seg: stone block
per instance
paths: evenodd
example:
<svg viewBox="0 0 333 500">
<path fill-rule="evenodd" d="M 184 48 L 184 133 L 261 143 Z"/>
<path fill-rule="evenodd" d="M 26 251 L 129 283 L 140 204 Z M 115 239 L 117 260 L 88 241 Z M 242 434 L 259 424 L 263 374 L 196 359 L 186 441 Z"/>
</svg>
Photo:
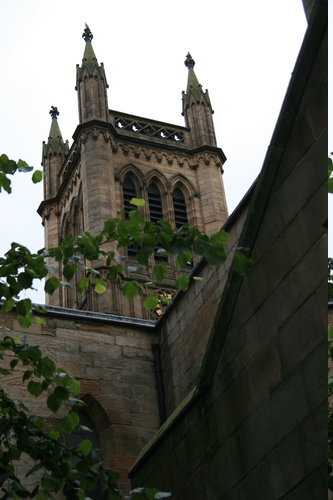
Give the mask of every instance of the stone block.
<svg viewBox="0 0 333 500">
<path fill-rule="evenodd" d="M 301 481 L 305 479 L 306 476 L 299 444 L 298 436 L 293 432 L 263 461 L 240 483 L 239 488 L 240 496 L 241 500 L 246 500 L 254 498 L 274 499 L 283 498 Z M 260 438 L 262 441 L 262 434 Z"/>
<path fill-rule="evenodd" d="M 305 468 L 308 477 L 327 461 L 327 403 L 325 402 L 313 412 L 300 424 L 299 428 L 300 440 Z"/>
<path fill-rule="evenodd" d="M 277 338 L 282 361 L 285 373 L 289 373 L 310 354 L 323 339 L 322 317 L 317 303 L 316 296 L 312 295 L 293 316 L 288 319 L 279 330 Z"/>
<path fill-rule="evenodd" d="M 327 211 L 328 207 L 327 192 L 327 181 L 325 181 L 319 188 L 314 195 L 309 201 L 303 211 L 304 217 L 306 224 L 309 237 L 311 245 L 321 237 L 325 228 L 327 221 Z"/>
<path fill-rule="evenodd" d="M 115 339 L 115 344 L 119 346 L 125 346 L 136 347 L 140 347 L 141 345 L 141 339 L 139 338 L 129 337 L 122 335 L 123 336 L 118 335 Z"/>
<path fill-rule="evenodd" d="M 122 378 L 124 385 L 128 384 L 132 386 L 136 385 L 137 386 L 141 385 L 146 386 L 154 386 L 155 382 L 153 367 L 151 364 L 147 363 L 147 372 L 135 372 L 131 371 L 123 370 L 122 374 Z M 151 368 L 149 371 L 149 367 Z"/>
<path fill-rule="evenodd" d="M 286 500 L 311 500 L 326 499 L 327 494 L 327 464 L 325 463 L 320 469 L 316 471 L 312 474 L 306 477 L 288 494 L 283 498 Z M 329 500 L 331 500 L 331 496 L 328 496 Z M 330 495 L 330 491 L 328 494 Z"/>
<path fill-rule="evenodd" d="M 316 410 L 319 405 L 320 407 L 327 398 L 327 389 L 326 385 L 327 377 L 327 339 L 323 336 L 321 343 L 312 351 L 304 361 L 302 365 L 303 375 L 303 380 L 310 408 Z"/>
<path fill-rule="evenodd" d="M 328 82 L 326 78 L 321 85 L 313 95 L 307 104 L 308 111 L 314 132 L 315 137 L 318 137 L 327 127 L 327 118 L 328 96 L 328 90 L 327 86 Z"/>
<path fill-rule="evenodd" d="M 302 367 L 299 366 L 292 374 L 279 385 L 266 401 L 265 400 L 250 417 L 252 438 L 254 446 L 255 454 L 258 464 L 267 455 L 287 436 L 296 429 L 308 414 L 309 410 L 308 398 L 303 376 Z M 261 438 L 265 435 L 265 439 Z"/>
<path fill-rule="evenodd" d="M 300 212 L 312 197 L 314 192 L 326 181 L 326 171 L 317 167 L 327 161 L 326 156 L 326 134 L 323 133 L 316 141 L 303 158 L 297 164 L 280 186 L 277 192 L 281 214 L 285 224 L 288 225 L 293 218 Z M 300 134 L 298 141 L 302 142 L 303 138 Z"/>
<path fill-rule="evenodd" d="M 122 356 L 125 358 L 135 359 L 140 360 L 153 361 L 153 353 L 152 349 L 150 350 L 132 347 L 119 347 L 120 350 L 121 348 Z"/>
</svg>

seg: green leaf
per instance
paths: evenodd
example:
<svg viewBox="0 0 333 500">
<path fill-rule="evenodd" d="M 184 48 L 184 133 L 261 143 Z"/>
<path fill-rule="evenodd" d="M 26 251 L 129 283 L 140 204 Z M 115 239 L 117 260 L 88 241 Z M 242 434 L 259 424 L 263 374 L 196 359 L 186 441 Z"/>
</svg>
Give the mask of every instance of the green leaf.
<svg viewBox="0 0 333 500">
<path fill-rule="evenodd" d="M 28 384 L 27 388 L 29 393 L 37 398 L 38 397 L 42 394 L 44 390 L 42 385 L 40 382 L 36 382 L 31 380 Z"/>
<path fill-rule="evenodd" d="M 46 323 L 45 319 L 38 316 L 34 316 L 34 319 L 37 324 L 45 325 L 46 327 Z"/>
<path fill-rule="evenodd" d="M 89 279 L 87 277 L 83 277 L 76 286 L 76 290 L 80 293 L 82 293 L 87 287 L 88 289 L 89 283 Z"/>
<path fill-rule="evenodd" d="M 123 271 L 123 265 L 119 264 L 118 264 L 111 266 L 109 269 L 109 277 L 112 281 L 116 281 L 119 272 L 120 275 Z"/>
<path fill-rule="evenodd" d="M 10 373 L 8 370 L 1 367 L 0 368 L 0 374 L 4 375 L 5 376 L 9 375 Z"/>
<path fill-rule="evenodd" d="M 29 172 L 33 170 L 33 167 L 28 165 L 24 160 L 20 159 L 19 159 L 17 163 L 17 167 L 19 172 L 25 172 L 23 173 Z"/>
<path fill-rule="evenodd" d="M 53 426 L 52 426 L 50 430 L 47 435 L 51 438 L 51 439 L 56 440 L 59 438 L 60 433 L 59 429 Z"/>
<path fill-rule="evenodd" d="M 205 254 L 210 248 L 209 239 L 206 235 L 200 235 L 197 240 L 196 238 L 193 243 L 193 250 L 196 254 L 201 255 Z"/>
<path fill-rule="evenodd" d="M 33 372 L 33 371 L 30 370 L 26 370 L 25 373 L 24 373 L 22 378 L 23 382 L 24 382 L 30 378 L 32 376 Z"/>
<path fill-rule="evenodd" d="M 35 184 L 41 182 L 43 178 L 43 172 L 40 170 L 35 170 L 32 175 L 32 182 Z"/>
<path fill-rule="evenodd" d="M 142 253 L 148 256 L 152 255 L 152 254 L 157 243 L 157 240 L 154 238 L 150 236 L 146 236 L 148 237 L 143 238 L 142 242 L 142 246 L 141 251 Z"/>
<path fill-rule="evenodd" d="M 45 292 L 51 295 L 57 290 L 59 286 L 59 279 L 53 276 L 46 281 L 44 288 Z"/>
<path fill-rule="evenodd" d="M 246 256 L 240 249 L 237 249 L 234 257 L 233 264 L 234 268 L 241 276 L 245 276 L 251 269 L 253 265 L 253 261 L 247 257 Z"/>
<path fill-rule="evenodd" d="M 17 278 L 18 281 L 24 290 L 25 289 L 31 288 L 33 280 L 30 274 L 26 273 L 27 272 L 22 272 L 21 274 L 20 272 Z"/>
<path fill-rule="evenodd" d="M 43 490 L 39 490 L 37 493 L 36 498 L 36 500 L 48 500 L 50 498 L 47 492 Z"/>
<path fill-rule="evenodd" d="M 210 243 L 216 245 L 223 245 L 227 243 L 230 235 L 223 230 L 221 230 L 221 231 L 217 233 L 212 235 L 210 239 Z"/>
<path fill-rule="evenodd" d="M 185 243 L 184 239 L 178 237 L 173 240 L 171 244 L 172 252 L 179 255 L 188 253 L 189 249 L 187 245 Z"/>
<path fill-rule="evenodd" d="M 145 202 L 145 200 L 144 199 L 132 198 L 130 202 L 130 204 L 134 205 L 135 206 L 140 207 L 144 206 Z"/>
<path fill-rule="evenodd" d="M 79 449 L 85 456 L 89 454 L 92 448 L 92 444 L 90 440 L 83 440 L 78 446 Z"/>
<path fill-rule="evenodd" d="M 123 296 L 124 296 L 129 300 L 135 297 L 137 294 L 139 290 L 139 285 L 137 281 L 133 280 L 125 285 L 122 292 Z"/>
<path fill-rule="evenodd" d="M 147 266 L 149 261 L 148 258 L 147 254 L 146 256 L 142 251 L 139 251 L 136 255 L 136 259 L 138 263 L 144 266 Z"/>
<path fill-rule="evenodd" d="M 75 379 L 73 378 L 70 380 L 69 387 L 73 394 L 78 395 L 80 391 L 81 385 L 80 387 L 80 383 Z"/>
<path fill-rule="evenodd" d="M 56 370 L 56 366 L 54 362 L 49 358 L 46 356 L 42 358 L 41 358 L 39 362 L 38 361 L 37 371 L 40 375 L 46 378 L 50 377 L 54 374 Z"/>
<path fill-rule="evenodd" d="M 62 403 L 62 401 L 57 399 L 53 393 L 47 398 L 47 406 L 52 412 L 56 413 L 60 407 Z"/>
<path fill-rule="evenodd" d="M 82 479 L 80 483 L 81 485 L 81 487 L 90 492 L 94 487 L 95 487 L 96 483 L 94 478 L 92 478 L 86 477 Z"/>
<path fill-rule="evenodd" d="M 186 291 L 188 288 L 189 284 L 189 280 L 188 276 L 185 275 L 176 281 L 175 285 L 177 289 L 181 289 L 184 291 Z"/>
<path fill-rule="evenodd" d="M 107 284 L 105 281 L 98 278 L 94 278 L 93 280 L 94 286 L 95 284 L 94 291 L 99 294 L 103 294 L 105 292 L 107 285 Z"/>
<path fill-rule="evenodd" d="M 145 222 L 144 218 L 142 216 L 138 210 L 131 210 L 128 215 L 131 221 L 137 223 L 135 224 L 143 225 Z"/>
<path fill-rule="evenodd" d="M 15 304 L 14 300 L 13 299 L 9 299 L 7 300 L 6 300 L 0 310 L 1 313 L 6 313 L 12 310 Z"/>
<path fill-rule="evenodd" d="M 225 251 L 223 247 L 215 245 L 212 245 L 209 249 L 205 254 L 206 261 L 210 264 L 214 265 L 218 265 L 223 264 L 226 260 L 227 256 Z"/>
<path fill-rule="evenodd" d="M 146 309 L 151 310 L 156 308 L 159 300 L 157 295 L 155 294 L 150 294 L 145 300 L 143 304 Z"/>
<path fill-rule="evenodd" d="M 22 328 L 26 329 L 30 327 L 32 323 L 32 314 L 28 314 L 25 316 L 18 316 L 18 318 L 17 318 L 19 323 Z"/>
<path fill-rule="evenodd" d="M 10 366 L 12 370 L 13 370 L 18 363 L 18 359 L 14 359 L 10 361 Z"/>
<path fill-rule="evenodd" d="M 77 413 L 73 412 L 61 420 L 61 430 L 66 433 L 72 433 L 72 432 L 76 427 L 79 423 L 79 417 Z"/>
<path fill-rule="evenodd" d="M 58 492 L 62 484 L 62 481 L 46 473 L 44 473 L 41 483 L 45 491 L 50 492 L 48 493 L 54 492 Z"/>
<path fill-rule="evenodd" d="M 20 315 L 25 317 L 31 310 L 31 300 L 29 299 L 22 299 L 24 300 L 20 300 L 16 305 L 16 312 Z"/>
<path fill-rule="evenodd" d="M 189 251 L 185 254 L 179 255 L 177 257 L 177 263 L 179 266 L 186 267 L 189 262 L 190 264 L 192 259 L 192 255 L 191 251 Z"/>
<path fill-rule="evenodd" d="M 3 188 L 9 195 L 11 192 L 11 186 L 10 188 L 11 183 L 10 178 L 9 180 L 3 172 L 0 172 L 0 193 L 2 189 Z"/>
<path fill-rule="evenodd" d="M 117 223 L 120 220 L 118 219 L 109 219 L 104 224 L 104 226 L 103 233 L 109 234 L 107 235 L 112 236 L 115 230 Z"/>
<path fill-rule="evenodd" d="M 75 264 L 71 264 L 66 266 L 63 268 L 63 274 L 66 279 L 66 280 L 70 281 L 73 277 L 74 275 L 77 270 L 77 265 Z"/>
<path fill-rule="evenodd" d="M 168 267 L 166 263 L 164 262 L 162 262 L 162 263 L 155 266 L 154 265 L 153 273 L 155 280 L 161 283 L 166 275 L 168 270 Z"/>
<path fill-rule="evenodd" d="M 68 400 L 70 395 L 70 391 L 66 388 L 59 386 L 57 386 L 54 391 L 54 395 L 56 398 L 57 399 L 62 401 L 67 400 Z"/>
</svg>

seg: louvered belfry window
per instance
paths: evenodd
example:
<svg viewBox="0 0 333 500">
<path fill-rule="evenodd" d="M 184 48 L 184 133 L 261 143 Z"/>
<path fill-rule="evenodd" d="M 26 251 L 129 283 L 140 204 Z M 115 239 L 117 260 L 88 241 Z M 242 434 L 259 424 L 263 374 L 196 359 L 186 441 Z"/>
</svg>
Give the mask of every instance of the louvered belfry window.
<svg viewBox="0 0 333 500">
<path fill-rule="evenodd" d="M 159 190 L 155 183 L 151 183 L 149 186 L 148 191 L 149 208 L 150 214 L 150 219 L 152 222 L 156 222 L 159 220 L 163 219 L 163 215 L 161 197 Z"/>
<path fill-rule="evenodd" d="M 135 187 L 133 182 L 130 178 L 126 178 L 123 183 L 123 191 L 124 209 L 125 219 L 129 219 L 129 212 L 135 208 L 134 206 L 130 204 L 130 202 L 132 198 L 136 198 L 136 192 Z"/>
<path fill-rule="evenodd" d="M 158 188 L 155 183 L 151 183 L 148 188 L 148 199 L 149 203 L 150 221 L 152 222 L 156 222 L 163 219 L 163 214 L 161 198 L 160 192 Z M 156 252 L 154 255 L 155 259 L 155 262 L 162 262 L 167 260 L 167 257 L 161 256 Z M 158 245 L 155 250 L 162 246 Z"/>
<path fill-rule="evenodd" d="M 174 211 L 176 228 L 178 229 L 179 228 L 188 223 L 188 222 L 185 199 L 182 192 L 179 188 L 176 188 L 173 192 L 172 196 L 173 198 Z"/>
<path fill-rule="evenodd" d="M 133 182 L 130 178 L 126 178 L 123 183 L 123 193 L 124 211 L 125 219 L 129 219 L 129 212 L 135 209 L 135 206 L 130 204 L 131 199 L 137 197 L 136 190 Z M 128 248 L 127 251 L 128 257 L 130 257 L 135 258 L 137 251 L 132 248 Z"/>
</svg>

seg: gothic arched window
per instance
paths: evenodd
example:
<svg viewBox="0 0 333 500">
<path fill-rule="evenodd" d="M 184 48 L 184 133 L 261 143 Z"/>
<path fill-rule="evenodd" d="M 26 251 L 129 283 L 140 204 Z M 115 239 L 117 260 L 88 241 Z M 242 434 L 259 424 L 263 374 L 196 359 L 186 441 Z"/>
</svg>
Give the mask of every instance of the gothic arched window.
<svg viewBox="0 0 333 500">
<path fill-rule="evenodd" d="M 90 419 L 84 412 L 79 414 L 79 425 L 72 433 L 67 436 L 67 446 L 71 448 L 79 445 L 83 440 L 88 439 L 92 443 L 93 449 L 100 449 L 100 443 L 99 438 Z M 99 500 L 102 496 L 103 493 L 101 488 L 97 483 L 94 488 L 90 492 L 86 492 L 91 500 Z M 77 456 L 73 456 L 71 459 L 72 464 L 74 469 L 78 463 L 81 459 Z M 85 429 L 90 429 L 90 431 L 84 430 Z"/>
<path fill-rule="evenodd" d="M 136 197 L 137 196 L 135 187 L 133 181 L 129 178 L 128 177 L 124 180 L 123 185 L 123 193 L 124 211 L 125 219 L 129 219 L 129 212 L 135 208 L 134 206 L 130 204 L 131 199 Z"/>
<path fill-rule="evenodd" d="M 185 199 L 183 194 L 181 190 L 177 187 L 173 192 L 172 194 L 173 202 L 174 209 L 175 223 L 177 229 L 188 223 L 188 222 Z"/>
<path fill-rule="evenodd" d="M 163 219 L 163 214 L 161 197 L 160 192 L 158 188 L 155 183 L 151 183 L 148 188 L 148 197 L 149 205 L 150 219 L 153 223 Z M 155 262 L 162 262 L 167 260 L 167 257 L 159 255 L 157 252 L 154 254 Z M 157 245 L 156 250 L 161 247 L 161 245 Z"/>
<path fill-rule="evenodd" d="M 156 222 L 159 220 L 163 219 L 163 214 L 161 198 L 160 192 L 158 188 L 155 183 L 151 183 L 148 188 L 148 197 L 149 205 L 150 219 L 152 222 Z"/>
<path fill-rule="evenodd" d="M 123 186 L 123 193 L 124 213 L 125 219 L 129 219 L 129 212 L 135 209 L 135 206 L 131 205 L 130 202 L 133 198 L 137 197 L 135 186 L 132 180 L 128 177 L 124 179 Z M 137 251 L 132 248 L 128 248 L 127 251 L 128 257 L 132 257 L 135 258 Z"/>
</svg>

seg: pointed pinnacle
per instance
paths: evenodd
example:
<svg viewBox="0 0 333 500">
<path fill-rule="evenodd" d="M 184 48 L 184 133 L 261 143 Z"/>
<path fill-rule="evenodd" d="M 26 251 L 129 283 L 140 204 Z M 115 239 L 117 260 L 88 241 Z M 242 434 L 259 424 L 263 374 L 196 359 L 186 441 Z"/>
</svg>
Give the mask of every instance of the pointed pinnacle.
<svg viewBox="0 0 333 500">
<path fill-rule="evenodd" d="M 192 57 L 190 53 L 188 51 L 187 57 L 186 55 L 186 59 L 184 63 L 187 68 L 188 66 L 188 69 L 193 68 L 195 64 L 195 62 Z"/>
<path fill-rule="evenodd" d="M 57 116 L 59 116 L 59 112 L 57 107 L 51 106 L 51 110 L 49 112 L 50 116 L 51 114 L 52 119 L 55 118 L 57 119 Z"/>
<path fill-rule="evenodd" d="M 93 36 L 91 31 L 88 25 L 85 22 L 85 28 L 84 32 L 82 36 L 84 38 L 85 42 L 90 41 L 93 39 Z"/>
</svg>

